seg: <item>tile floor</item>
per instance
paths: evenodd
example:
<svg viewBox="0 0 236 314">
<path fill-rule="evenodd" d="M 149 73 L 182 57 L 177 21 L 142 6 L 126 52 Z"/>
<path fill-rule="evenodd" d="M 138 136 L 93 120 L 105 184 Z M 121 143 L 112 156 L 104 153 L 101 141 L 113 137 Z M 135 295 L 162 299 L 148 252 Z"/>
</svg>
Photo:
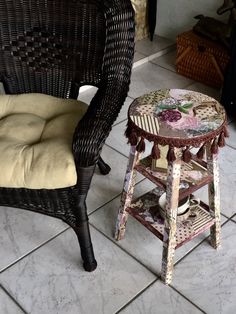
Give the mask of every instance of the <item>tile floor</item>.
<svg viewBox="0 0 236 314">
<path fill-rule="evenodd" d="M 208 243 L 206 232 L 176 251 L 173 284 L 167 288 L 160 280 L 162 243 L 132 218 L 128 220 L 126 238 L 118 243 L 113 240 L 114 228 L 128 155 L 129 148 L 123 135 L 126 123 L 127 108 L 134 98 L 142 94 L 159 88 L 172 87 L 184 88 L 203 92 L 219 99 L 219 91 L 176 74 L 174 65 L 175 55 L 173 42 L 157 36 L 152 44 L 147 39 L 137 44 L 136 48 L 135 63 L 129 95 L 102 152 L 103 157 L 112 167 L 111 173 L 104 177 L 97 172 L 94 176 L 88 198 L 88 204 L 92 237 L 99 268 L 93 273 L 87 273 L 83 271 L 79 250 L 75 235 L 69 227 L 59 220 L 22 210 L 2 207 L 0 213 L 0 314 L 36 313 L 45 314 L 69 313 L 92 314 L 115 313 L 138 314 L 221 313 L 236 314 L 236 209 L 236 125 L 234 119 L 229 126 L 231 136 L 227 141 L 227 146 L 221 150 L 220 159 L 222 222 L 222 248 L 216 252 Z M 152 188 L 153 184 L 139 175 L 135 195 L 140 195 Z M 80 95 L 81 99 L 89 101 L 94 93 L 95 89 L 90 89 Z M 203 190 L 198 193 L 206 198 Z"/>
</svg>

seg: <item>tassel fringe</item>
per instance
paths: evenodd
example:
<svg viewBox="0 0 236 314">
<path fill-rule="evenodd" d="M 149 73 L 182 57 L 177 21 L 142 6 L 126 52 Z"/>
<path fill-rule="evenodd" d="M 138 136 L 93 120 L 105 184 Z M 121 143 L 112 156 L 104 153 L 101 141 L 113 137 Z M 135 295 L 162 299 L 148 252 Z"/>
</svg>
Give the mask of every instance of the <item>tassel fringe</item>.
<svg viewBox="0 0 236 314">
<path fill-rule="evenodd" d="M 189 149 L 189 147 L 185 147 L 187 148 L 183 151 L 183 161 L 187 163 L 189 163 L 192 157 L 192 155 Z"/>
<path fill-rule="evenodd" d="M 224 131 L 223 129 L 224 135 L 227 139 L 229 137 L 229 133 L 227 128 L 228 127 L 224 126 Z"/>
<path fill-rule="evenodd" d="M 197 153 L 197 158 L 201 160 L 203 159 L 205 152 L 205 144 L 203 144 Z"/>
<path fill-rule="evenodd" d="M 174 151 L 174 147 L 172 146 L 170 146 L 167 154 L 167 158 L 168 162 L 172 162 L 176 160 L 175 152 Z"/>
<path fill-rule="evenodd" d="M 151 153 L 152 160 L 153 159 L 158 160 L 160 157 L 160 150 L 157 144 L 154 143 Z"/>
<path fill-rule="evenodd" d="M 125 132 L 125 136 L 128 138 L 128 143 L 129 143 L 133 146 L 137 145 L 138 139 L 138 138 L 135 131 L 128 126 Z"/>
<path fill-rule="evenodd" d="M 211 146 L 211 153 L 213 154 L 217 154 L 218 152 L 218 146 L 217 139 L 216 137 Z"/>
<path fill-rule="evenodd" d="M 225 145 L 225 137 L 224 132 L 221 132 L 221 133 L 218 140 L 218 146 L 220 147 L 224 147 Z"/>
<path fill-rule="evenodd" d="M 133 131 L 132 131 L 129 137 L 129 143 L 133 146 L 137 145 L 138 139 L 138 138 L 135 132 Z"/>
<path fill-rule="evenodd" d="M 143 137 L 141 137 L 141 139 L 138 144 L 136 148 L 137 151 L 140 152 L 140 153 L 145 151 L 145 142 Z"/>
</svg>

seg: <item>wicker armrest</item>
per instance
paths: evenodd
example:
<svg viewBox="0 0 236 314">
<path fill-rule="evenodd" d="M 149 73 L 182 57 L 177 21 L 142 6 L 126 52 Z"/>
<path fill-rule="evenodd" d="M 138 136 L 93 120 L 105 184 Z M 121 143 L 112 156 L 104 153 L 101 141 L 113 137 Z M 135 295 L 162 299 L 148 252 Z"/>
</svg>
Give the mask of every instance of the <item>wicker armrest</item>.
<svg viewBox="0 0 236 314">
<path fill-rule="evenodd" d="M 107 29 L 105 52 L 102 73 L 102 78 L 97 92 L 91 102 L 87 112 L 83 118 L 79 123 L 75 131 L 73 141 L 73 150 L 77 166 L 83 167 L 90 166 L 96 163 L 103 145 L 110 131 L 113 124 L 116 119 L 128 93 L 134 52 L 134 13 L 130 1 L 114 1 L 114 7 L 108 9 L 106 13 Z M 121 7 L 117 8 L 118 3 Z M 119 14 L 116 13 L 118 9 Z"/>
<path fill-rule="evenodd" d="M 104 88 L 100 88 L 92 100 L 88 109 L 88 110 L 83 118 L 78 124 L 74 134 L 73 143 L 73 151 L 77 166 L 82 167 L 90 166 L 95 164 L 100 154 L 103 145 L 111 130 L 112 126 L 118 115 L 127 95 L 129 85 L 129 81 L 121 83 L 122 82 L 117 81 L 117 85 L 109 86 L 107 87 L 105 92 Z"/>
</svg>

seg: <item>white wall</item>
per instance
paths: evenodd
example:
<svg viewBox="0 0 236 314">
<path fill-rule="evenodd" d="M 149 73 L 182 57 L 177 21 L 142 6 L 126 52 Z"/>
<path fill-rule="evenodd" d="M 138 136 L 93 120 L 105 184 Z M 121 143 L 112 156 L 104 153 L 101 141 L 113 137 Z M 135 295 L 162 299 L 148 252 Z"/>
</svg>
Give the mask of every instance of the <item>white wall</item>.
<svg viewBox="0 0 236 314">
<path fill-rule="evenodd" d="M 217 8 L 223 4 L 223 0 L 157 0 L 157 20 L 155 33 L 161 36 L 174 39 L 176 38 L 176 35 L 184 31 L 190 30 L 197 21 L 194 16 L 201 14 L 209 16 L 215 17 L 219 19 L 227 20 L 228 16 L 227 13 L 222 16 L 217 15 L 216 12 Z"/>
</svg>

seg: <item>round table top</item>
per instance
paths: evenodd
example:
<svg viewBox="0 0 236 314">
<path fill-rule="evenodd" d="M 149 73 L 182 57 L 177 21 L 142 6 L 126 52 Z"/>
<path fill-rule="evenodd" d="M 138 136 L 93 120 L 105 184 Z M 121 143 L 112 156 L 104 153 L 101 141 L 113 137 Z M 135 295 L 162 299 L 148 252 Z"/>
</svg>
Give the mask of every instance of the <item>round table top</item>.
<svg viewBox="0 0 236 314">
<path fill-rule="evenodd" d="M 192 145 L 198 147 L 202 142 L 210 140 L 214 138 L 221 133 L 227 121 L 225 110 L 220 103 L 213 98 L 198 92 L 180 89 L 167 89 L 152 92 L 135 99 L 130 106 L 128 115 L 129 117 L 129 124 L 134 131 L 140 136 L 152 141 L 165 145 L 169 144 L 178 147 L 186 145 Z"/>
</svg>

